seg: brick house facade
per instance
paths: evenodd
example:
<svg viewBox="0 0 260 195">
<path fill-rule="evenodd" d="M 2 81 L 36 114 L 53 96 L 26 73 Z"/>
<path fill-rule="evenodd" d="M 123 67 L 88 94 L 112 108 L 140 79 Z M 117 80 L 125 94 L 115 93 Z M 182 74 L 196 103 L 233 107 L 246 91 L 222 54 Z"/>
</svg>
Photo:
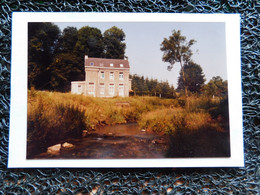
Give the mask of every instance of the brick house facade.
<svg viewBox="0 0 260 195">
<path fill-rule="evenodd" d="M 127 59 L 114 59 L 94 58 L 90 58 L 87 56 L 85 56 L 85 81 L 75 81 L 71 82 L 71 93 L 76 94 L 83 94 L 88 96 L 99 97 L 112 97 L 116 96 L 127 97 L 129 96 L 129 92 L 131 89 L 131 81 L 129 78 L 129 72 L 130 68 L 129 63 Z"/>
</svg>

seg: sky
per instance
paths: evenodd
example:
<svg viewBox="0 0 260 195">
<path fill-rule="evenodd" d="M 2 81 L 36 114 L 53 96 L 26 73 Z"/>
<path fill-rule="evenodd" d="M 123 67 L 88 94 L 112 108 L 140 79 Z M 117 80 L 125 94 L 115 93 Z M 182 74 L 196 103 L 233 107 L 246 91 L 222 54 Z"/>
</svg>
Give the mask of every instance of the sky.
<svg viewBox="0 0 260 195">
<path fill-rule="evenodd" d="M 180 63 L 175 63 L 171 71 L 166 70 L 169 63 L 162 61 L 163 52 L 160 50 L 160 46 L 164 38 L 169 38 L 172 34 L 172 30 L 180 30 L 182 35 L 186 36 L 187 40 L 195 39 L 196 43 L 191 48 L 193 52 L 193 56 L 192 57 L 193 61 L 201 66 L 206 79 L 206 83 L 214 76 L 220 76 L 227 81 L 226 53 L 225 23 L 219 22 L 117 22 L 73 23 L 59 22 L 61 23 L 54 23 L 59 27 L 61 31 L 68 26 L 72 26 L 78 29 L 84 26 L 96 27 L 101 30 L 102 33 L 113 26 L 115 26 L 123 30 L 125 34 L 126 51 L 125 54 L 128 58 L 130 65 L 130 73 L 150 78 L 157 79 L 160 81 L 167 81 L 176 88 L 180 70 Z"/>
</svg>

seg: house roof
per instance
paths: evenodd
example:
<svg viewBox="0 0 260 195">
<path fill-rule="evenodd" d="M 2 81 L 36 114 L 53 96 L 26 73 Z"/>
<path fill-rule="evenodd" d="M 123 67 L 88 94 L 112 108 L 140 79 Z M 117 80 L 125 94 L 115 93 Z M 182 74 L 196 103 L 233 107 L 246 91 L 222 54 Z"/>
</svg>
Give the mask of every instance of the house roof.
<svg viewBox="0 0 260 195">
<path fill-rule="evenodd" d="M 101 68 L 101 67 L 118 68 L 130 68 L 128 60 L 122 59 L 114 59 L 98 58 L 90 58 L 86 56 L 85 57 L 85 66 L 90 66 L 97 67 Z"/>
</svg>

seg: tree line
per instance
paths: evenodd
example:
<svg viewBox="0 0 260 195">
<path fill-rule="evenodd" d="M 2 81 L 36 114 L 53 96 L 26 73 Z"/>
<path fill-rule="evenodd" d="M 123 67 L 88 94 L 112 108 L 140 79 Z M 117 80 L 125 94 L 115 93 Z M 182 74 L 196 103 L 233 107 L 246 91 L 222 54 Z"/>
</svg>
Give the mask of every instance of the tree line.
<svg viewBox="0 0 260 195">
<path fill-rule="evenodd" d="M 180 70 L 180 74 L 178 80 L 178 87 L 175 89 L 173 85 L 172 85 L 167 81 L 157 81 L 159 80 L 142 76 L 136 74 L 130 75 L 130 79 L 132 79 L 132 92 L 130 92 L 130 95 L 134 95 L 143 96 L 147 95 L 150 96 L 155 96 L 165 98 L 175 98 L 179 95 L 185 95 L 185 89 L 183 83 L 182 74 Z M 203 95 L 211 97 L 227 97 L 228 95 L 227 85 L 227 81 L 223 79 L 219 76 L 212 77 L 208 83 L 205 83 L 204 75 L 202 81 L 200 76 L 194 74 L 195 78 L 190 74 L 192 69 L 186 68 L 190 71 L 186 71 L 186 75 L 192 77 L 188 77 L 191 82 L 187 86 L 187 90 L 190 95 L 192 94 L 199 95 Z M 196 85 L 196 77 L 199 77 L 199 84 Z M 198 69 L 201 70 L 203 69 Z"/>
<path fill-rule="evenodd" d="M 169 81 L 159 81 L 156 79 L 146 77 L 134 74 L 135 75 L 130 75 L 130 79 L 132 79 L 132 91 L 130 95 L 140 95 L 138 96 L 145 95 L 154 96 L 168 98 L 172 98 L 176 97 L 176 95 L 174 87 L 167 82 Z"/>
<path fill-rule="evenodd" d="M 101 30 L 95 27 L 85 26 L 78 30 L 74 27 L 66 27 L 62 32 L 56 24 L 45 22 L 47 23 L 28 23 L 28 88 L 34 87 L 35 89 L 57 91 L 65 92 L 70 91 L 70 85 L 71 81 L 84 80 L 85 75 L 84 66 L 84 56 L 87 55 L 90 57 L 105 58 L 124 59 L 125 55 L 126 44 L 124 42 L 125 38 L 125 34 L 122 29 L 120 29 L 115 26 L 108 29 L 102 34 Z"/>
</svg>

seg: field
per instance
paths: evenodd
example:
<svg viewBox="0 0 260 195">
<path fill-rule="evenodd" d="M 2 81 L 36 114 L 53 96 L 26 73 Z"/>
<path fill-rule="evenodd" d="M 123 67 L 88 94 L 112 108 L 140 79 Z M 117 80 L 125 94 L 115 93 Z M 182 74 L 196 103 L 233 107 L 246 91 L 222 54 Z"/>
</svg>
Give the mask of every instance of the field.
<svg viewBox="0 0 260 195">
<path fill-rule="evenodd" d="M 229 134 L 228 109 L 227 100 L 223 100 L 219 98 L 212 99 L 207 97 L 200 97 L 192 96 L 187 100 L 182 98 L 170 99 L 164 99 L 156 97 L 140 96 L 136 96 L 124 98 L 117 97 L 113 98 L 98 98 L 88 97 L 81 95 L 75 95 L 68 93 L 64 93 L 30 90 L 28 90 L 28 97 L 27 151 L 27 156 L 31 156 L 36 153 L 40 153 L 46 150 L 47 147 L 73 138 L 81 138 L 83 130 L 92 133 L 96 133 L 96 130 L 103 126 L 112 126 L 118 124 L 137 123 L 139 128 L 159 136 L 168 136 L 170 140 L 167 149 L 165 157 L 178 157 L 229 156 Z"/>
</svg>

